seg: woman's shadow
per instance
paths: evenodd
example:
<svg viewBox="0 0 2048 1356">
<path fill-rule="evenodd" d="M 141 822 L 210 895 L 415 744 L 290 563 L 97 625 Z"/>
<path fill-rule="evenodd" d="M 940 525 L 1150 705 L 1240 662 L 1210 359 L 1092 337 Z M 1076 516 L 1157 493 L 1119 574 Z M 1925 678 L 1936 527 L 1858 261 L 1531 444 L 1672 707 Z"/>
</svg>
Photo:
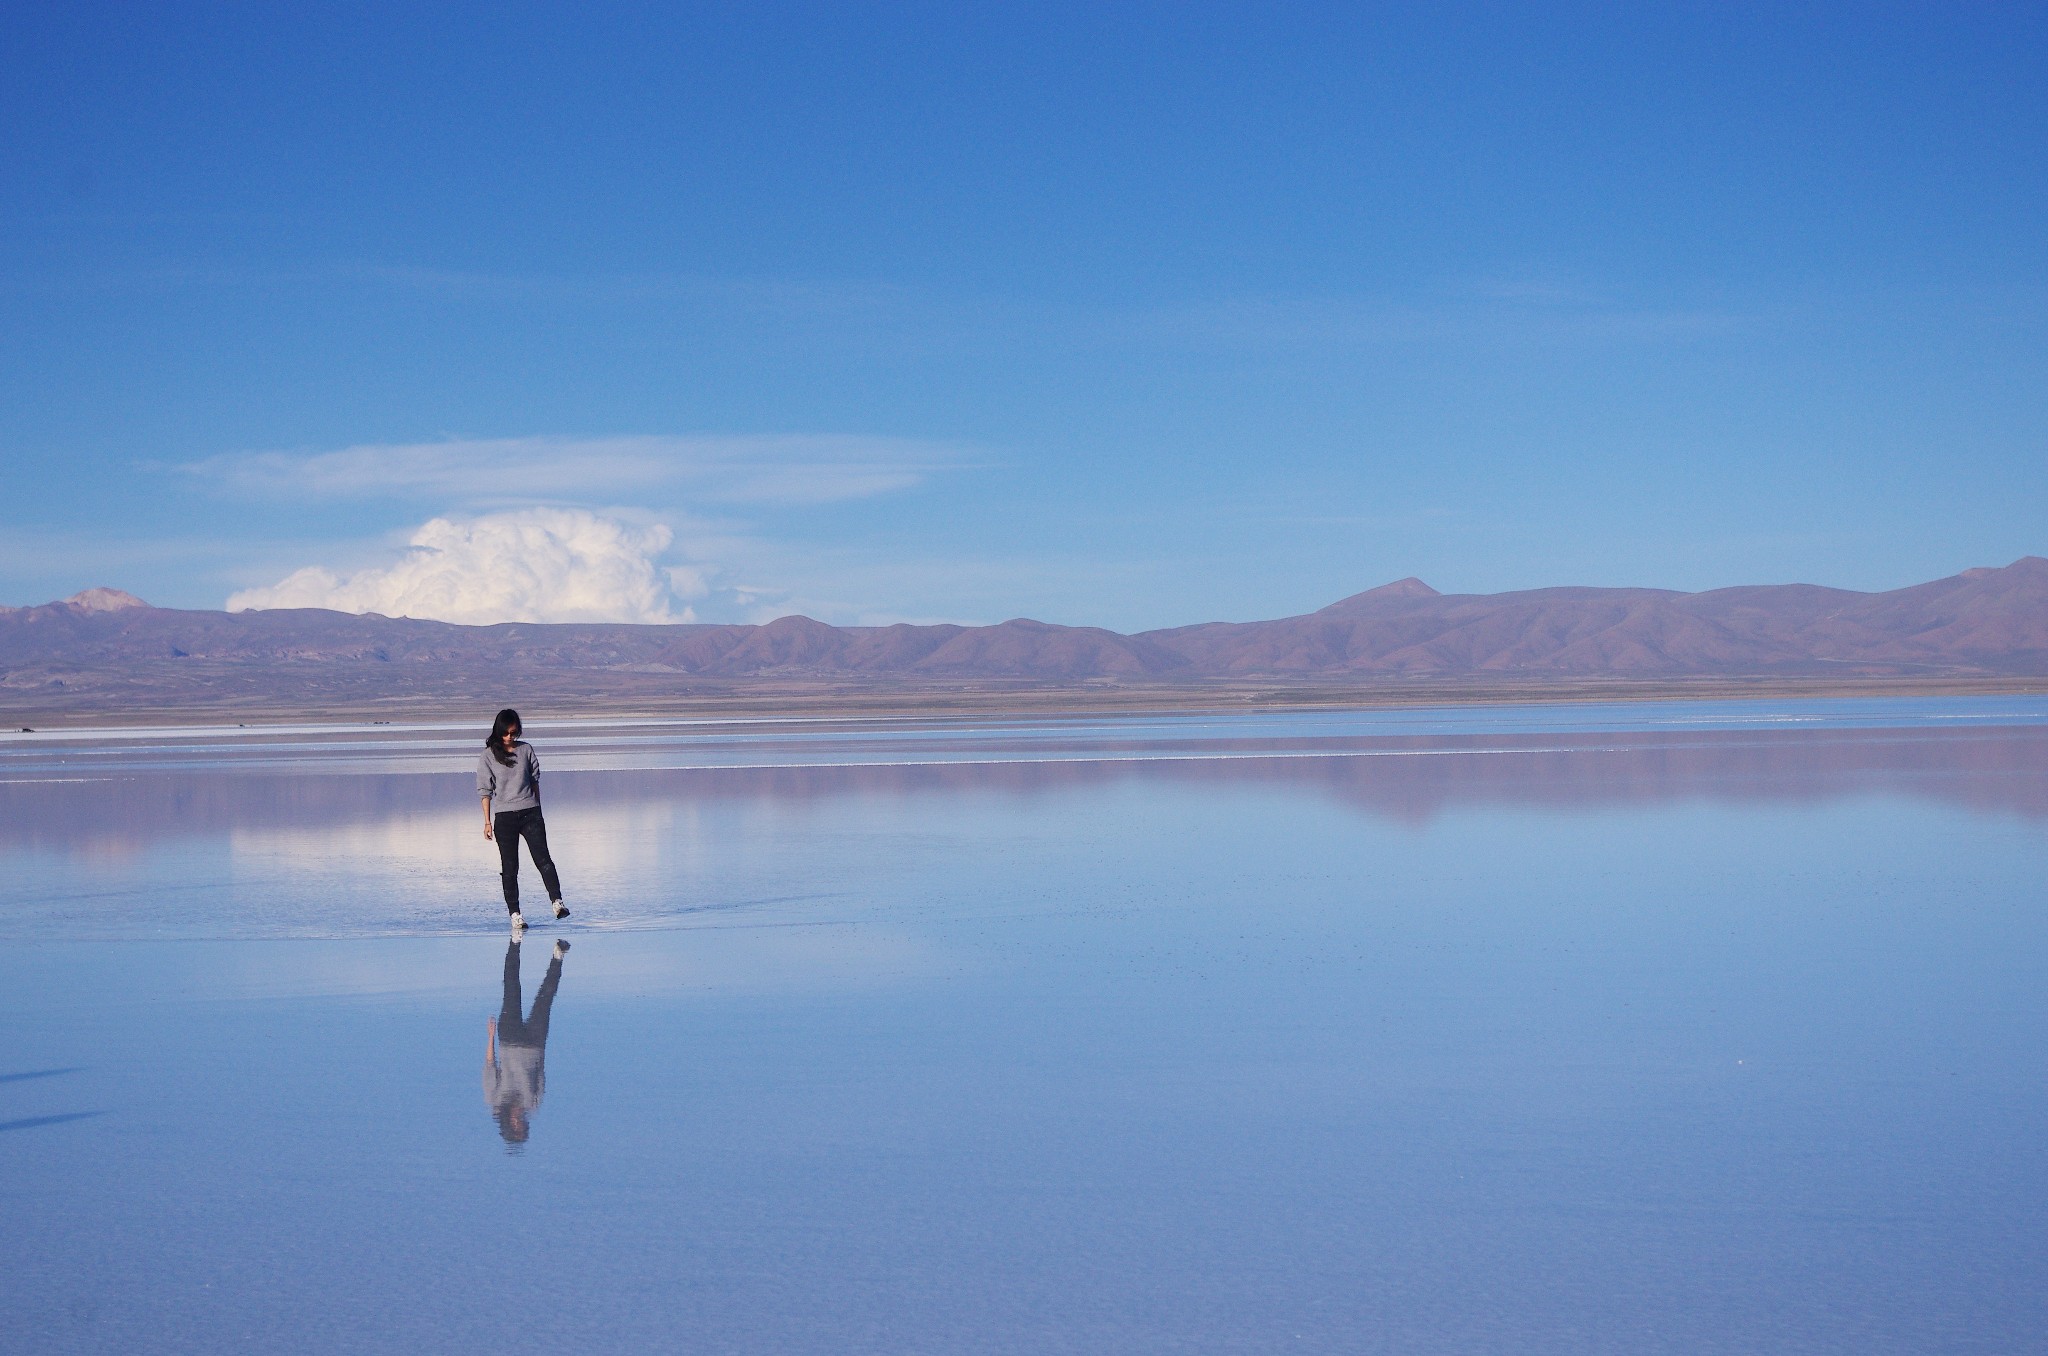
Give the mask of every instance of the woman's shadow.
<svg viewBox="0 0 2048 1356">
<path fill-rule="evenodd" d="M 522 1018 L 522 990 L 520 972 L 521 941 L 515 937 L 508 945 L 503 967 L 503 1000 L 501 1014 L 488 1022 L 486 1059 L 483 1068 L 483 1087 L 486 1102 L 506 1144 L 515 1152 L 529 1139 L 531 1113 L 538 1108 L 545 1090 L 544 1055 L 552 1004 L 560 983 L 563 959 L 570 947 L 566 940 L 555 941 L 551 960 L 530 1012 Z"/>
</svg>

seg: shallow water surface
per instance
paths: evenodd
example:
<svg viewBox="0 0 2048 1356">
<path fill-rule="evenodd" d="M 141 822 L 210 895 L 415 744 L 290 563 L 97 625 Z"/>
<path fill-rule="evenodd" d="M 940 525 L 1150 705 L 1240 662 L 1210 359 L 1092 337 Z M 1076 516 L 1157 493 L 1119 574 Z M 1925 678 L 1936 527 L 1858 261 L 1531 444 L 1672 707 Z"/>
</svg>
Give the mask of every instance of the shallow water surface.
<svg viewBox="0 0 2048 1356">
<path fill-rule="evenodd" d="M 2018 699 L 1679 704 L 1071 721 L 530 723 L 545 764 L 546 818 L 575 916 L 510 945 L 470 778 L 478 732 L 421 726 L 0 736 L 0 921 L 16 949 L 0 1001 L 0 1340 L 6 1351 L 1403 1352 L 2004 1352 L 2048 1350 L 2047 1205 L 2048 701 Z"/>
</svg>

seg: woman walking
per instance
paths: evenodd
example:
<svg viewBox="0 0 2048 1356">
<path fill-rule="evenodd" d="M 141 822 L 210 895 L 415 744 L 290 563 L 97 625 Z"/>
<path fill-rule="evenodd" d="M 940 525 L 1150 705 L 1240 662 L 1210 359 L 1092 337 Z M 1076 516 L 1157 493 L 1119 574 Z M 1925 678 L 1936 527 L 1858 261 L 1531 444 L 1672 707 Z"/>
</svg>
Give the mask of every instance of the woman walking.
<svg viewBox="0 0 2048 1356">
<path fill-rule="evenodd" d="M 519 905 L 518 843 L 523 837 L 550 898 L 557 920 L 568 916 L 555 866 L 549 853 L 539 794 L 539 761 L 532 746 L 519 740 L 521 725 L 518 711 L 508 708 L 498 713 L 478 764 L 477 787 L 482 803 L 485 839 L 497 842 L 500 857 L 503 895 L 515 934 L 527 927 Z"/>
</svg>

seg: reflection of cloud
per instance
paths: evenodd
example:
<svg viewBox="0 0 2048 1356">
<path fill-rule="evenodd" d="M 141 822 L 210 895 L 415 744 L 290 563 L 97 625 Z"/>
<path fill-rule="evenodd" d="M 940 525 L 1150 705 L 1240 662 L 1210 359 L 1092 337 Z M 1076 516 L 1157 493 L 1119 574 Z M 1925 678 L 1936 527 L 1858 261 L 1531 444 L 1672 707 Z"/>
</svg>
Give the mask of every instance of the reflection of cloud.
<svg viewBox="0 0 2048 1356">
<path fill-rule="evenodd" d="M 272 587 L 243 590 L 227 599 L 227 609 L 321 608 L 475 624 L 510 622 L 619 622 L 664 623 L 694 620 L 693 614 L 674 605 L 677 590 L 702 592 L 702 578 L 693 571 L 672 572 L 656 565 L 656 557 L 672 543 L 672 533 L 664 526 L 638 527 L 582 510 L 533 509 L 458 522 L 436 517 L 413 534 L 406 556 L 388 567 L 365 569 L 342 578 L 320 565 L 299 569 Z"/>
<path fill-rule="evenodd" d="M 1787 812 L 1870 797 L 1902 797 L 2038 827 L 2048 816 L 2048 727 L 1305 736 L 1294 724 L 1194 718 L 1169 721 L 1014 722 L 969 729 L 947 722 L 619 724 L 582 721 L 536 731 L 550 771 L 549 831 L 579 932 L 687 929 L 687 936 L 802 932 L 805 941 L 759 942 L 745 985 L 883 982 L 961 958 L 918 949 L 930 922 L 1013 908 L 1017 899 L 974 865 L 1015 852 L 1015 835 L 1098 825 L 1156 794 L 1233 806 L 1285 797 L 1346 807 L 1379 825 L 1416 833 L 1448 816 L 1513 810 L 1582 819 L 1691 803 Z M 9 869 L 12 934 L 30 939 L 494 934 L 503 928 L 495 848 L 483 840 L 469 773 L 485 727 L 395 733 L 381 755 L 362 738 L 295 746 L 270 736 L 240 750 L 225 730 L 203 738 L 149 738 L 159 755 L 94 769 L 82 755 L 99 740 L 54 741 L 43 758 L 74 780 L 44 777 L 18 748 L 0 780 L 0 859 Z M 712 984 L 710 960 L 646 963 L 686 988 Z M 387 983 L 368 970 L 352 984 Z"/>
<path fill-rule="evenodd" d="M 497 898 L 497 848 L 483 839 L 476 805 L 440 808 L 385 817 L 307 825 L 233 826 L 229 833 L 230 853 L 239 865 L 269 862 L 311 874 L 384 876 L 388 886 L 404 891 L 447 886 L 469 896 L 481 880 L 489 899 Z M 549 810 L 550 833 L 568 832 L 574 839 L 575 870 L 585 881 L 647 878 L 658 872 L 697 872 L 698 837 L 687 823 L 679 823 L 676 804 L 633 802 Z M 529 862 L 525 883 L 538 887 Z"/>
<path fill-rule="evenodd" d="M 496 850 L 481 840 L 479 816 L 451 811 L 437 814 L 410 814 L 391 818 L 313 826 L 234 826 L 228 831 L 228 850 L 238 873 L 290 868 L 306 876 L 359 873 L 390 876 L 385 885 L 401 881 L 408 893 L 429 891 L 473 876 L 472 867 Z"/>
<path fill-rule="evenodd" d="M 238 897 L 260 901 L 260 917 L 216 915 L 209 926 L 237 935 L 441 934 L 495 928 L 503 921 L 497 847 L 482 838 L 480 817 L 466 785 L 451 798 L 449 780 L 402 778 L 359 817 L 343 813 L 262 825 L 237 814 L 226 827 L 226 846 Z M 845 921 L 844 881 L 793 864 L 779 851 L 768 865 L 732 861 L 734 842 L 776 836 L 783 813 L 758 801 L 710 824 L 704 800 L 667 798 L 590 801 L 580 796 L 548 808 L 549 837 L 578 931 L 651 929 L 684 926 L 736 927 Z M 522 850 L 522 897 L 539 897 L 540 881 Z M 315 788 L 346 793 L 356 777 L 319 780 Z M 394 806 L 392 793 L 426 791 L 425 805 L 407 796 Z M 351 901 L 340 916 L 323 902 L 337 897 Z"/>
<path fill-rule="evenodd" d="M 962 463 L 964 453 L 951 445 L 908 439 L 844 435 L 764 435 L 756 436 L 633 436 L 604 438 L 528 437 L 363 445 L 325 452 L 264 452 L 217 456 L 184 466 L 185 471 L 246 493 L 311 498 L 426 498 L 438 503 L 490 504 L 539 499 L 577 501 L 666 491 L 704 502 L 805 505 L 865 498 L 914 486 L 936 470 Z"/>
<path fill-rule="evenodd" d="M 884 925 L 843 899 L 748 897 L 727 857 L 734 823 L 704 824 L 700 801 L 636 799 L 609 803 L 578 802 L 549 810 L 550 839 L 574 908 L 576 992 L 768 994 L 872 987 L 957 968 L 960 962 L 935 941 Z M 261 908 L 259 917 L 225 912 L 209 920 L 211 932 L 237 936 L 410 936 L 501 929 L 496 847 L 483 841 L 475 810 L 438 809 L 364 820 L 230 827 L 227 842 L 236 886 L 214 905 L 243 901 Z M 495 979 L 498 949 L 481 973 L 460 968 L 445 942 L 428 949 L 320 948 L 264 957 L 224 981 L 234 993 L 284 994 L 432 992 L 476 988 L 479 975 Z M 522 888 L 536 894 L 540 883 L 522 852 Z M 527 945 L 542 949 L 551 930 L 544 924 Z M 603 936 L 632 931 L 630 943 L 607 945 Z"/>
</svg>

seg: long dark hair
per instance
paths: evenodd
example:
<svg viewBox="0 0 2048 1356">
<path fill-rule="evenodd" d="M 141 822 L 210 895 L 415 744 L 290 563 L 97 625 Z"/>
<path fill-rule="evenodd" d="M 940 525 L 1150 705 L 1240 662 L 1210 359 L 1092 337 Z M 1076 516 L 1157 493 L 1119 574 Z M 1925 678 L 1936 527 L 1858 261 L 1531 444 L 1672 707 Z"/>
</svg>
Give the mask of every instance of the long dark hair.
<svg viewBox="0 0 2048 1356">
<path fill-rule="evenodd" d="M 492 1114 L 509 1149 L 516 1152 L 529 1138 L 530 1126 L 527 1114 L 515 1104 L 508 1104 L 493 1107 Z"/>
<path fill-rule="evenodd" d="M 504 736 L 513 728 L 523 726 L 519 714 L 515 709 L 507 708 L 498 712 L 491 731 L 485 742 L 495 758 L 503 765 L 510 766 L 515 762 L 513 754 L 504 747 Z"/>
</svg>

